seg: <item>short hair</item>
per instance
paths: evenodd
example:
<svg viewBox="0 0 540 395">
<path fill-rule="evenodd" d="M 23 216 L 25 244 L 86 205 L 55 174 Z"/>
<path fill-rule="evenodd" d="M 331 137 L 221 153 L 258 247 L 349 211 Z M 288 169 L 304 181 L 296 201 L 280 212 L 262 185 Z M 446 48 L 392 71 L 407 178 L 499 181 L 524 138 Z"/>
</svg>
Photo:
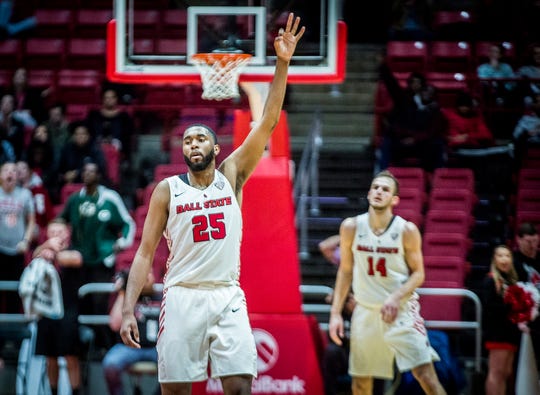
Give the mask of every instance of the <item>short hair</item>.
<svg viewBox="0 0 540 395">
<path fill-rule="evenodd" d="M 517 229 L 517 233 L 518 237 L 522 237 L 528 235 L 534 235 L 538 234 L 536 226 L 533 223 L 529 222 L 524 222 L 519 225 Z"/>
<path fill-rule="evenodd" d="M 66 103 L 60 101 L 56 101 L 58 102 L 55 102 L 51 105 L 49 106 L 49 110 L 56 108 L 60 108 L 60 109 L 63 115 L 64 114 L 66 113 L 66 107 L 67 109 Z"/>
<path fill-rule="evenodd" d="M 217 136 L 213 129 L 208 126 L 208 125 L 201 123 L 194 123 L 185 128 L 185 130 L 187 130 L 194 127 L 201 127 L 207 130 L 212 137 L 214 141 L 214 144 L 218 144 L 218 141 Z"/>
<path fill-rule="evenodd" d="M 395 189 L 394 194 L 395 196 L 399 196 L 399 182 L 397 178 L 389 171 L 387 170 L 383 170 L 376 174 L 373 178 L 374 181 L 376 178 L 385 177 L 392 179 L 395 185 Z"/>
<path fill-rule="evenodd" d="M 76 121 L 72 121 L 68 126 L 69 133 L 72 135 L 74 134 L 76 129 L 80 127 L 85 127 L 90 135 L 90 128 L 88 124 L 85 120 L 74 120 Z"/>
</svg>

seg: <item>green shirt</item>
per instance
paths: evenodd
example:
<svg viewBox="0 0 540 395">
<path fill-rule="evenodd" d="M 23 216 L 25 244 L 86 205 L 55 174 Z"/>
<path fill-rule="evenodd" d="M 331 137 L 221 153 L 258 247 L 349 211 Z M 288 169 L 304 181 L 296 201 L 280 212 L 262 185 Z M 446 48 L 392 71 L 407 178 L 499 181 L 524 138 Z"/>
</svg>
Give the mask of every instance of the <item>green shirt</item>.
<svg viewBox="0 0 540 395">
<path fill-rule="evenodd" d="M 72 229 L 72 247 L 82 254 L 84 265 L 91 266 L 103 264 L 108 267 L 112 267 L 115 262 L 115 255 L 113 249 L 115 243 L 122 249 L 129 247 L 133 244 L 135 232 L 135 223 L 118 193 L 103 186 L 98 186 L 97 192 L 92 195 L 87 195 L 85 187 L 71 195 L 66 203 L 60 216 L 70 224 Z"/>
</svg>

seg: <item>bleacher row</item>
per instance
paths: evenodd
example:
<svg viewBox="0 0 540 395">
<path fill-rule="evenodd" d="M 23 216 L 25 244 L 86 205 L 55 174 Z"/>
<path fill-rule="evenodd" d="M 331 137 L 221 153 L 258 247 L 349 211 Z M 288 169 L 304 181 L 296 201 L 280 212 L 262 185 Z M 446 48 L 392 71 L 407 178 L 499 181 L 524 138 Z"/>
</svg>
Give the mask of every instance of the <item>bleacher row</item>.
<svg viewBox="0 0 540 395">
<path fill-rule="evenodd" d="M 400 180 L 400 203 L 394 208 L 394 212 L 415 223 L 423 234 L 423 249 L 426 280 L 424 287 L 446 287 L 467 288 L 467 276 L 476 266 L 485 273 L 490 262 L 474 262 L 470 255 L 474 240 L 472 233 L 476 223 L 475 210 L 479 203 L 474 170 L 470 168 L 440 168 L 429 174 L 419 167 L 390 167 L 389 170 Z M 508 200 L 509 205 L 507 222 L 509 230 L 509 237 L 513 236 L 518 225 L 528 220 L 540 228 L 540 168 L 537 164 L 540 159 L 540 149 L 529 149 L 521 167 L 515 173 L 514 186 Z M 500 241 L 512 245 L 513 239 Z"/>
<path fill-rule="evenodd" d="M 477 101 L 485 117 L 488 124 L 496 138 L 508 139 L 511 135 L 511 131 L 498 124 L 497 115 L 506 114 L 512 119 L 516 119 L 524 112 L 523 101 L 518 100 L 514 103 L 506 103 L 504 107 L 498 103 L 495 96 L 490 96 L 486 88 L 491 81 L 478 78 L 477 71 L 478 66 L 488 61 L 488 54 L 491 46 L 500 42 L 490 41 L 472 41 L 455 40 L 451 41 L 389 41 L 386 45 L 386 62 L 403 88 L 411 72 L 417 72 L 423 74 L 428 82 L 436 89 L 437 99 L 442 108 L 453 108 L 458 94 L 463 91 L 469 92 Z M 531 44 L 527 44 L 510 41 L 504 41 L 500 43 L 506 50 L 501 61 L 509 64 L 516 72 L 520 66 L 528 64 L 528 51 Z M 382 81 L 378 83 L 375 96 L 376 134 L 381 132 L 381 119 L 392 107 L 392 101 Z M 516 97 L 526 80 L 516 75 L 507 82 L 517 82 Z"/>
</svg>

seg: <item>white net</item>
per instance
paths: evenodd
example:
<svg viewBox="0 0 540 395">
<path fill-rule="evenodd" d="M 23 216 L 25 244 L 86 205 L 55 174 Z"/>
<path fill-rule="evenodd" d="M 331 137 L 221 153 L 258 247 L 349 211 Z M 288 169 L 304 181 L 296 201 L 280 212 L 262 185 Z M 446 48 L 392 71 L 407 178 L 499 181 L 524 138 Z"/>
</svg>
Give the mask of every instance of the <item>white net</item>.
<svg viewBox="0 0 540 395">
<path fill-rule="evenodd" d="M 221 100 L 239 97 L 238 79 L 241 71 L 251 58 L 250 54 L 224 53 L 206 53 L 193 55 L 192 61 L 200 73 L 202 82 L 203 91 L 202 98 L 208 100 Z"/>
</svg>

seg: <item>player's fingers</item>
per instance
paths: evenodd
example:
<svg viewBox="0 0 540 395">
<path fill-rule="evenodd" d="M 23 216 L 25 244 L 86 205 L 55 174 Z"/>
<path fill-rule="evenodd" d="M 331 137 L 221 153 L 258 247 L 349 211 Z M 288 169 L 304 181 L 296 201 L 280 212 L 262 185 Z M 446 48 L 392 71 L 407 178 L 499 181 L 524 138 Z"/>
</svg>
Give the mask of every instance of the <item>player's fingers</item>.
<svg viewBox="0 0 540 395">
<path fill-rule="evenodd" d="M 291 31 L 291 28 L 293 21 L 294 14 L 293 13 L 289 13 L 286 25 L 286 30 L 287 32 Z"/>
<path fill-rule="evenodd" d="M 291 33 L 294 34 L 295 34 L 298 29 L 298 28 L 300 21 L 300 17 L 296 17 L 294 21 L 294 25 L 292 26 Z"/>
</svg>

